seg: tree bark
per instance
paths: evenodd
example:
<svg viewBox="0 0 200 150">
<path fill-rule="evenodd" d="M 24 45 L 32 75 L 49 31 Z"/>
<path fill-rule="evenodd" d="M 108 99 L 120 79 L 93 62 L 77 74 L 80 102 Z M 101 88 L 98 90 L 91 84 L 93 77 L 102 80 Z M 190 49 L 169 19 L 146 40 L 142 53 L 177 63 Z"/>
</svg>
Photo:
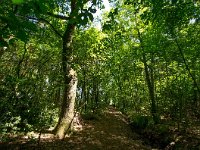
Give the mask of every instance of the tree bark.
<svg viewBox="0 0 200 150">
<path fill-rule="evenodd" d="M 151 114 L 153 118 L 154 123 L 157 124 L 158 122 L 157 113 L 156 102 L 155 98 L 154 83 L 153 71 L 152 69 L 154 68 L 151 68 L 151 72 L 150 69 L 147 64 L 146 54 L 145 53 L 143 45 L 143 41 L 140 33 L 138 29 L 138 37 L 140 41 L 141 45 L 142 53 L 142 60 L 144 64 L 145 77 L 147 85 L 149 92 L 149 97 L 151 101 Z"/>
<path fill-rule="evenodd" d="M 61 109 L 61 113 L 60 114 L 58 123 L 55 129 L 55 133 L 56 135 L 59 139 L 63 139 L 65 136 L 66 131 L 70 128 L 74 116 L 74 112 L 75 100 L 76 96 L 77 82 L 78 82 L 76 72 L 71 68 L 68 75 L 70 76 L 70 80 L 68 84 L 65 84 L 64 90 L 63 93 L 63 100 Z"/>
<path fill-rule="evenodd" d="M 145 70 L 145 74 L 147 86 L 149 91 L 149 95 L 151 102 L 151 113 L 155 124 L 159 123 L 158 122 L 156 115 L 157 112 L 156 109 L 155 95 L 154 90 L 154 81 L 152 75 L 151 76 L 149 71 L 148 71 L 149 69 L 147 63 L 145 54 L 143 52 L 143 61 L 145 69 L 143 70 Z"/>
<path fill-rule="evenodd" d="M 73 50 L 71 46 L 72 41 L 74 32 L 76 27 L 76 25 L 75 21 L 71 21 L 69 20 L 68 24 L 62 39 L 63 40 L 62 59 L 63 77 L 64 81 L 64 85 L 63 98 L 62 102 L 61 111 L 57 125 L 54 130 L 55 134 L 59 139 L 63 139 L 65 136 L 66 132 L 70 127 L 71 126 L 74 115 L 74 108 L 76 95 L 77 85 L 78 80 L 77 77 L 76 71 L 71 66 L 73 58 L 73 53 L 72 55 Z M 75 10 L 76 12 L 76 0 L 71 0 L 71 8 L 70 19 L 75 19 L 74 12 Z"/>
</svg>

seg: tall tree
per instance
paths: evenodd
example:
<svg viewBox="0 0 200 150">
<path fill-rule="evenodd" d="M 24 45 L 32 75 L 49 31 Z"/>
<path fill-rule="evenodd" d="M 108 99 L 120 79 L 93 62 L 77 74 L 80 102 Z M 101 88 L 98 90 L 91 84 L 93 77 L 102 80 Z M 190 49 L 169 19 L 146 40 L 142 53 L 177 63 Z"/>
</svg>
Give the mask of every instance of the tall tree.
<svg viewBox="0 0 200 150">
<path fill-rule="evenodd" d="M 74 115 L 74 108 L 75 100 L 76 96 L 77 84 L 78 81 L 76 72 L 72 67 L 73 54 L 73 50 L 71 46 L 74 32 L 75 32 L 76 24 L 77 24 L 75 20 L 77 16 L 74 14 L 77 14 L 78 13 L 77 2 L 76 0 L 71 0 L 71 11 L 69 17 L 70 19 L 65 30 L 64 34 L 62 38 L 63 42 L 62 57 L 62 64 L 63 72 L 64 84 L 63 97 L 61 111 L 58 123 L 55 129 L 55 132 L 58 137 L 62 139 L 63 138 L 64 138 L 66 131 L 70 126 Z"/>
</svg>

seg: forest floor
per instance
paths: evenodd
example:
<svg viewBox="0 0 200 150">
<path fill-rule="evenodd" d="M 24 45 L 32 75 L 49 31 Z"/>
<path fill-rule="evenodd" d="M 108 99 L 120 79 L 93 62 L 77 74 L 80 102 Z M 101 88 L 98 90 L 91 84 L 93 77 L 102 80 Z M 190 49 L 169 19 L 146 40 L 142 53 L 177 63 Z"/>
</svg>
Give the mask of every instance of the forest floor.
<svg viewBox="0 0 200 150">
<path fill-rule="evenodd" d="M 53 134 L 47 133 L 42 133 L 42 134 L 34 132 L 27 133 L 26 136 L 22 135 L 23 136 L 16 135 L 16 137 L 12 136 L 8 137 L 5 143 L 0 141 L 0 150 L 40 150 L 38 149 L 47 150 L 88 150 L 152 150 L 174 150 L 172 149 L 181 150 L 185 150 L 189 149 L 194 150 L 200 150 L 200 124 L 191 125 L 186 131 L 182 132 L 174 130 L 174 126 L 171 131 L 168 125 L 162 124 L 157 125 L 153 127 L 144 129 L 133 128 L 128 120 L 128 118 L 119 111 L 112 107 L 109 107 L 100 113 L 93 113 L 81 116 L 77 115 L 74 119 L 74 129 L 62 140 L 56 139 Z"/>
<path fill-rule="evenodd" d="M 77 131 L 72 133 L 69 137 L 68 135 L 64 140 L 60 140 L 53 138 L 53 136 L 47 134 L 41 135 L 40 141 L 38 141 L 38 134 L 36 134 L 36 138 L 28 139 L 23 139 L 8 143 L 0 143 L 0 149 L 11 149 L 15 150 L 24 149 L 47 149 L 49 150 L 54 149 L 58 149 L 68 150 L 66 149 L 75 150 L 104 150 L 102 149 L 109 150 L 148 150 L 152 149 L 151 146 L 146 145 L 139 134 L 133 132 L 130 127 L 125 116 L 122 113 L 111 107 L 105 110 L 101 115 L 94 119 L 84 119 L 78 123 Z"/>
</svg>

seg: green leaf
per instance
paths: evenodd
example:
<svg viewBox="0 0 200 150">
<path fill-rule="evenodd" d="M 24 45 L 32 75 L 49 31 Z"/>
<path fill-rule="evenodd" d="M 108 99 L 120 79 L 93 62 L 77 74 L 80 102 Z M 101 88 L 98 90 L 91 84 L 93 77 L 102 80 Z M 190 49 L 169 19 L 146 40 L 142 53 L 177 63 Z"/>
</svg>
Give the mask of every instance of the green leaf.
<svg viewBox="0 0 200 150">
<path fill-rule="evenodd" d="M 28 40 L 28 37 L 25 31 L 21 30 L 20 30 L 16 33 L 16 37 L 25 42 Z"/>
<path fill-rule="evenodd" d="M 0 39 L 0 47 L 8 46 L 8 45 L 6 41 Z"/>
<path fill-rule="evenodd" d="M 83 13 L 79 14 L 79 16 L 77 18 L 80 25 L 86 25 L 88 22 L 88 18 L 87 14 Z"/>
<path fill-rule="evenodd" d="M 20 4 L 24 2 L 24 0 L 13 0 L 11 1 L 15 4 Z"/>
<path fill-rule="evenodd" d="M 97 10 L 95 9 L 89 8 L 89 11 L 92 13 L 96 13 Z"/>
<path fill-rule="evenodd" d="M 88 16 L 91 21 L 93 21 L 93 19 L 94 19 L 92 14 L 90 13 L 88 13 Z"/>
<path fill-rule="evenodd" d="M 103 26 L 103 30 L 111 30 L 112 29 L 112 25 L 110 24 L 104 24 Z"/>
</svg>

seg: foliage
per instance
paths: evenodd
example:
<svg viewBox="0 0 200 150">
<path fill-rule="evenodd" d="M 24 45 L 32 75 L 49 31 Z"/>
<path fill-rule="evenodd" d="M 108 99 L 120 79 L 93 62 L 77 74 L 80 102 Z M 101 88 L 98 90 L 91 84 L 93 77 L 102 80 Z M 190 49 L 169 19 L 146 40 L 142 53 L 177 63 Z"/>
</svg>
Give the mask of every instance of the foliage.
<svg viewBox="0 0 200 150">
<path fill-rule="evenodd" d="M 136 115 L 138 116 L 134 116 L 134 118 L 131 118 L 130 123 L 130 124 L 134 129 L 138 130 L 142 130 L 148 127 L 149 125 L 150 127 L 153 123 L 153 121 L 151 117 L 150 116 L 146 116 Z"/>
<path fill-rule="evenodd" d="M 200 5 L 198 1 L 193 2 L 188 0 L 183 1 L 175 0 L 162 1 L 158 0 L 153 1 L 141 0 L 110 1 L 113 7 L 110 11 L 105 13 L 101 22 L 102 29 L 96 29 L 92 23 L 97 7 L 102 8 L 102 1 L 91 0 L 89 4 L 84 1 L 77 1 L 77 9 L 70 15 L 71 1 L 65 2 L 61 0 L 46 1 L 42 0 L 32 1 L 13 0 L 11 1 L 1 1 L 0 12 L 0 98 L 0 113 L 2 114 L 0 118 L 0 126 L 2 133 L 36 130 L 49 127 L 54 126 L 58 118 L 64 95 L 65 86 L 62 60 L 63 56 L 69 57 L 68 64 L 78 73 L 78 87 L 77 94 L 76 109 L 81 111 L 88 118 L 94 117 L 95 112 L 99 111 L 110 105 L 115 106 L 130 117 L 132 125 L 136 128 L 144 129 L 150 127 L 156 127 L 156 124 L 163 123 L 156 132 L 164 133 L 169 129 L 164 127 L 168 123 L 179 130 L 188 128 L 195 120 L 199 121 L 200 91 L 199 80 L 200 72 L 200 39 L 199 10 Z M 64 40 L 64 35 L 68 33 L 66 30 L 70 24 L 76 24 L 78 28 L 73 35 L 73 40 L 70 44 L 71 52 L 65 55 L 62 51 Z"/>
</svg>

